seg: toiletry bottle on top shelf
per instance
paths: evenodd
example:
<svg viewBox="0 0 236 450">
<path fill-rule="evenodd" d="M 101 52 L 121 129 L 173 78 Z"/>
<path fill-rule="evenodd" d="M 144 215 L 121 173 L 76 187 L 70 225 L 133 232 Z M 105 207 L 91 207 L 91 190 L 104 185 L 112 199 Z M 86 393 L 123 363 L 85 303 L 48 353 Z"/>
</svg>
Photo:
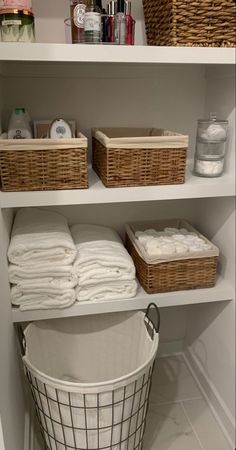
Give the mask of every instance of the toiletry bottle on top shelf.
<svg viewBox="0 0 236 450">
<path fill-rule="evenodd" d="M 117 3 L 115 0 L 111 0 L 108 5 L 108 42 L 113 43 L 115 42 L 115 18 L 117 11 Z"/>
<path fill-rule="evenodd" d="M 100 8 L 102 13 L 101 16 L 101 42 L 105 43 L 109 42 L 108 37 L 108 31 L 109 19 L 108 12 L 104 7 L 103 9 L 101 0 L 97 0 L 97 4 Z"/>
<path fill-rule="evenodd" d="M 88 43 L 100 43 L 101 39 L 101 11 L 97 4 L 96 0 L 88 0 L 87 3 L 85 15 L 85 42 Z"/>
<path fill-rule="evenodd" d="M 115 43 L 121 45 L 125 45 L 126 43 L 126 24 L 125 5 L 125 0 L 118 0 L 117 3 L 117 12 L 115 18 Z"/>
<path fill-rule="evenodd" d="M 33 138 L 33 136 L 30 123 L 30 119 L 28 114 L 25 109 L 26 108 L 16 108 L 12 113 L 9 123 L 8 128 L 8 139 L 29 139 Z"/>
<path fill-rule="evenodd" d="M 125 6 L 126 24 L 126 45 L 134 45 L 135 26 L 135 22 L 132 16 L 131 15 L 131 1 L 125 1 Z"/>
<path fill-rule="evenodd" d="M 71 23 L 71 27 L 72 43 L 84 43 L 85 38 L 84 37 L 84 30 L 85 16 L 86 4 L 86 0 L 70 0 L 70 7 Z"/>
</svg>

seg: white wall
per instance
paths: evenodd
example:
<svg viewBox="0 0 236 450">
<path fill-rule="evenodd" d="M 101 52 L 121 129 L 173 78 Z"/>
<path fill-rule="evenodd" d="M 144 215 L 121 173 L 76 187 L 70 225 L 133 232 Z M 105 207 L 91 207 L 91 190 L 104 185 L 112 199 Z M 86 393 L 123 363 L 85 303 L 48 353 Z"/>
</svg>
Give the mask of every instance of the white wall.
<svg viewBox="0 0 236 450">
<path fill-rule="evenodd" d="M 235 416 L 235 297 L 234 302 L 224 305 L 206 305 L 202 308 L 193 309 L 192 320 L 188 321 L 190 342 L 193 342 L 193 351 L 205 369 L 225 405 L 226 413 L 232 421 Z M 225 279 L 229 281 L 235 289 L 235 199 L 231 198 L 203 200 L 198 202 L 198 209 L 197 226 L 209 235 L 220 249 L 220 269 Z M 230 130 L 228 150 L 232 150 L 226 156 L 226 169 L 233 174 L 235 167 L 235 68 L 208 68 L 207 76 L 206 116 L 212 111 L 216 112 L 218 117 L 229 120 Z"/>
<path fill-rule="evenodd" d="M 211 389 L 207 388 L 207 393 L 212 402 L 215 406 L 221 419 L 233 442 L 235 438 L 235 360 L 235 299 L 228 303 L 199 305 L 191 308 L 188 315 L 187 324 L 186 345 L 189 346 L 192 353 L 203 370 L 208 382 L 210 381 Z M 198 216 L 196 219 L 196 224 L 198 228 L 206 233 L 220 249 L 220 262 L 219 269 L 221 273 L 235 289 L 235 203 L 234 198 L 225 198 L 199 201 L 197 207 Z M 216 392 L 216 399 L 214 393 Z"/>
<path fill-rule="evenodd" d="M 100 66 L 90 65 L 83 67 L 79 65 L 70 65 L 66 67 L 59 64 L 56 71 L 50 72 L 50 66 L 42 64 L 38 77 L 29 65 L 26 70 L 30 73 L 34 73 L 34 77 L 21 77 L 22 65 L 12 67 L 11 76 L 4 80 L 5 105 L 6 105 L 5 120 L 9 118 L 11 110 L 17 106 L 26 107 L 33 119 L 54 119 L 59 116 L 76 119 L 80 130 L 90 137 L 91 127 L 108 126 L 137 126 L 166 128 L 170 130 L 186 133 L 190 136 L 189 156 L 193 157 L 195 146 L 195 139 L 197 120 L 204 115 L 205 95 L 205 72 L 203 67 L 185 66 L 146 66 L 129 66 L 125 68 L 115 65 Z M 55 73 L 59 75 L 55 79 Z"/>
</svg>

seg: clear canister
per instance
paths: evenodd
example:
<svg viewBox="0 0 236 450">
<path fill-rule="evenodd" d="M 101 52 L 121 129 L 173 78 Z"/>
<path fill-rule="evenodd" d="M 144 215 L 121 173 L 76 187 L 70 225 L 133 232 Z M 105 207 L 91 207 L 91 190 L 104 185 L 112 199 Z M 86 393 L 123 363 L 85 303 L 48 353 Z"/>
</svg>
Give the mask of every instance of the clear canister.
<svg viewBox="0 0 236 450">
<path fill-rule="evenodd" d="M 196 175 L 208 177 L 216 177 L 222 175 L 224 166 L 224 162 L 228 132 L 228 120 L 217 120 L 216 115 L 212 113 L 209 120 L 198 120 L 198 125 L 196 143 L 194 171 Z"/>
</svg>

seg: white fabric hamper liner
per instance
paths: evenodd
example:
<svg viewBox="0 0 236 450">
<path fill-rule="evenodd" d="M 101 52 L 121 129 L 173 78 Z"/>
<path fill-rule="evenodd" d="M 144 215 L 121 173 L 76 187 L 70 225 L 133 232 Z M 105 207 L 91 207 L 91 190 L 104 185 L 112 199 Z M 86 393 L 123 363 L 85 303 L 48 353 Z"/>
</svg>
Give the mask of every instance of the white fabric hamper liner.
<svg viewBox="0 0 236 450">
<path fill-rule="evenodd" d="M 145 312 L 122 312 L 120 313 L 33 322 L 24 330 L 25 342 L 25 353 L 23 359 L 41 428 L 47 448 L 51 450 L 141 450 L 142 446 L 152 373 L 159 340 L 158 330 Z"/>
</svg>

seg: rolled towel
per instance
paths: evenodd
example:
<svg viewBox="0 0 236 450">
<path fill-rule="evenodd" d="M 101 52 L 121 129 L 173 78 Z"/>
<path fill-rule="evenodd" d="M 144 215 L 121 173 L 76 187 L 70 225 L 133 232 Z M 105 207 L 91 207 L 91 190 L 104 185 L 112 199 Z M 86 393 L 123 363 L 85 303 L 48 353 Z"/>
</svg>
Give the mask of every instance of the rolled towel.
<svg viewBox="0 0 236 450">
<path fill-rule="evenodd" d="M 77 279 L 73 272 L 73 265 L 59 266 L 55 266 L 51 264 L 47 263 L 43 265 L 34 265 L 31 267 L 19 266 L 10 264 L 8 268 L 9 279 L 10 283 L 19 285 L 22 287 L 25 285 L 32 285 L 36 286 L 41 287 L 46 284 L 52 287 L 59 287 L 63 289 L 69 289 L 75 287 L 77 283 Z"/>
<path fill-rule="evenodd" d="M 49 289 L 36 289 L 26 288 L 22 289 L 17 286 L 13 286 L 11 289 L 11 301 L 13 305 L 20 306 L 20 310 L 25 311 L 25 310 L 46 309 L 58 309 L 65 308 L 70 306 L 74 303 L 76 298 L 74 289 L 63 290 Z"/>
<path fill-rule="evenodd" d="M 132 280 L 128 281 L 123 281 L 100 283 L 96 285 L 80 286 L 76 287 L 76 297 L 78 301 L 92 301 L 96 302 L 98 301 L 115 300 L 135 297 L 137 293 L 137 284 L 136 280 Z"/>
<path fill-rule="evenodd" d="M 75 258 L 76 251 L 67 222 L 65 217 L 55 212 L 43 210 L 35 208 L 28 208 L 26 209 L 21 209 L 17 212 L 13 227 L 10 245 L 8 251 L 8 258 L 11 263 L 24 266 L 30 266 L 46 262 L 53 264 L 55 266 L 72 264 Z"/>
<path fill-rule="evenodd" d="M 78 278 L 78 284 L 82 286 L 106 282 L 122 280 L 125 281 L 135 279 L 135 267 L 132 259 L 125 248 L 118 234 L 113 229 L 92 225 L 74 225 L 71 229 L 72 234 L 77 250 L 77 255 L 74 264 L 74 271 Z"/>
</svg>

